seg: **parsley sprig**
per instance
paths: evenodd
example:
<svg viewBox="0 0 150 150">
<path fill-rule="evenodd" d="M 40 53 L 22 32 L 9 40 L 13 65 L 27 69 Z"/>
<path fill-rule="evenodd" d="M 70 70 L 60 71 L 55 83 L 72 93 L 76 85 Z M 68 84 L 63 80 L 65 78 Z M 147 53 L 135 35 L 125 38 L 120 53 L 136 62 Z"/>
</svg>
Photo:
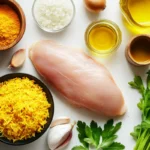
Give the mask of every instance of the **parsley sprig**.
<svg viewBox="0 0 150 150">
<path fill-rule="evenodd" d="M 120 143 L 115 142 L 118 136 L 116 135 L 117 131 L 121 128 L 122 123 L 121 122 L 117 123 L 114 127 L 114 122 L 113 120 L 109 120 L 104 126 L 104 129 L 103 129 L 99 126 L 98 125 L 95 121 L 92 121 L 90 124 L 90 126 L 86 125 L 86 123 L 81 121 L 78 121 L 77 124 L 78 137 L 82 145 L 78 146 L 76 146 L 71 150 L 89 150 L 90 147 L 94 147 L 97 150 L 124 150 L 125 146 Z"/>
<path fill-rule="evenodd" d="M 141 124 L 138 125 L 134 127 L 134 131 L 131 134 L 131 136 L 135 139 L 136 143 L 134 150 L 150 150 L 150 71 L 148 71 L 147 74 L 147 81 L 146 88 L 144 85 L 142 80 L 140 76 L 135 76 L 134 81 L 130 82 L 129 81 L 129 85 L 133 88 L 138 90 L 142 97 L 137 105 L 140 110 L 142 114 L 142 119 Z"/>
</svg>

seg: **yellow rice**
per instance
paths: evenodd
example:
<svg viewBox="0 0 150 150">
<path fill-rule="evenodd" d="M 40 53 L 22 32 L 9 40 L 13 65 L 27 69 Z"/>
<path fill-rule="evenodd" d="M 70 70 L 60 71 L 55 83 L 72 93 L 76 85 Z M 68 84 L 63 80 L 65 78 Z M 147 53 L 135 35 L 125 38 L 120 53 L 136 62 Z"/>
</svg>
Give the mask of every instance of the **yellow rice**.
<svg viewBox="0 0 150 150">
<path fill-rule="evenodd" d="M 48 102 L 45 93 L 40 86 L 34 83 L 34 81 L 27 78 L 15 78 L 8 81 L 1 83 L 0 84 L 0 134 L 10 140 L 13 140 L 13 142 L 20 140 L 24 140 L 29 138 L 34 137 L 36 132 L 40 132 L 43 128 L 47 121 L 45 120 L 49 117 L 49 113 L 48 108 L 52 107 L 51 106 Z"/>
</svg>

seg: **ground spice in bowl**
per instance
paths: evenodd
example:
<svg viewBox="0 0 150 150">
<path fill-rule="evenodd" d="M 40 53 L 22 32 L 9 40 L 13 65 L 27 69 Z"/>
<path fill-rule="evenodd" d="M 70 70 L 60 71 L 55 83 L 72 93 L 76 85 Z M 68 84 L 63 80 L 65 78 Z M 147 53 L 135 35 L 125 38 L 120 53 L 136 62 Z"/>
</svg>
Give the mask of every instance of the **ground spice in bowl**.
<svg viewBox="0 0 150 150">
<path fill-rule="evenodd" d="M 5 47 L 13 43 L 18 36 L 20 32 L 20 28 L 21 26 L 19 18 L 16 12 L 9 6 L 5 4 L 1 4 L 0 7 L 0 47 Z"/>
</svg>

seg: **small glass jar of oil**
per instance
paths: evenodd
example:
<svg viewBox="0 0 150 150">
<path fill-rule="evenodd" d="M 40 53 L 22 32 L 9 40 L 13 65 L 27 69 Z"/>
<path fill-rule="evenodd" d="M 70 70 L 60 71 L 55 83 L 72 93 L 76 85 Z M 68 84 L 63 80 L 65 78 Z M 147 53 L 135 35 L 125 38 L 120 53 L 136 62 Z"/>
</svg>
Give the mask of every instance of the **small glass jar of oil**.
<svg viewBox="0 0 150 150">
<path fill-rule="evenodd" d="M 122 35 L 120 30 L 118 26 L 113 22 L 109 20 L 103 20 L 95 22 L 94 22 L 88 26 L 88 27 L 85 33 L 85 38 L 86 44 L 88 48 L 91 53 L 92 54 L 98 56 L 102 55 L 106 55 L 110 54 L 116 50 L 119 46 L 122 40 Z"/>
<path fill-rule="evenodd" d="M 138 33 L 145 33 L 150 32 L 150 0 L 120 0 L 120 5 L 122 13 L 125 19 L 123 19 L 125 24 L 130 31 L 132 31 L 132 32 L 137 34 Z"/>
</svg>

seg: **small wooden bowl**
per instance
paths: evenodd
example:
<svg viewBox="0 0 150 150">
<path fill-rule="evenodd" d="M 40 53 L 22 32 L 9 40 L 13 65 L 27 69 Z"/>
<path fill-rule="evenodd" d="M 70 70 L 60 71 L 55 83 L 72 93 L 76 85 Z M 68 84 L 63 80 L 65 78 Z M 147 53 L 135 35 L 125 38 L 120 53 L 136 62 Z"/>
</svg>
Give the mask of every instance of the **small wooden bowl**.
<svg viewBox="0 0 150 150">
<path fill-rule="evenodd" d="M 136 61 L 132 56 L 131 52 L 131 48 L 134 43 L 139 41 L 140 40 L 147 40 L 145 41 L 149 42 L 149 46 L 150 44 L 150 35 L 142 34 L 143 35 L 139 35 L 132 38 L 128 44 L 126 48 L 125 53 L 126 57 L 129 62 L 130 63 L 136 66 L 143 66 L 150 65 L 150 59 L 146 61 L 140 62 Z"/>
<path fill-rule="evenodd" d="M 11 48 L 17 44 L 22 38 L 24 34 L 26 27 L 26 20 L 25 15 L 20 5 L 14 0 L 0 0 L 0 5 L 3 4 L 5 4 L 9 6 L 17 13 L 20 20 L 20 26 L 21 24 L 20 32 L 18 36 L 15 40 L 14 42 L 9 45 L 4 47 L 0 47 L 0 51 L 5 50 L 7 50 Z"/>
</svg>

